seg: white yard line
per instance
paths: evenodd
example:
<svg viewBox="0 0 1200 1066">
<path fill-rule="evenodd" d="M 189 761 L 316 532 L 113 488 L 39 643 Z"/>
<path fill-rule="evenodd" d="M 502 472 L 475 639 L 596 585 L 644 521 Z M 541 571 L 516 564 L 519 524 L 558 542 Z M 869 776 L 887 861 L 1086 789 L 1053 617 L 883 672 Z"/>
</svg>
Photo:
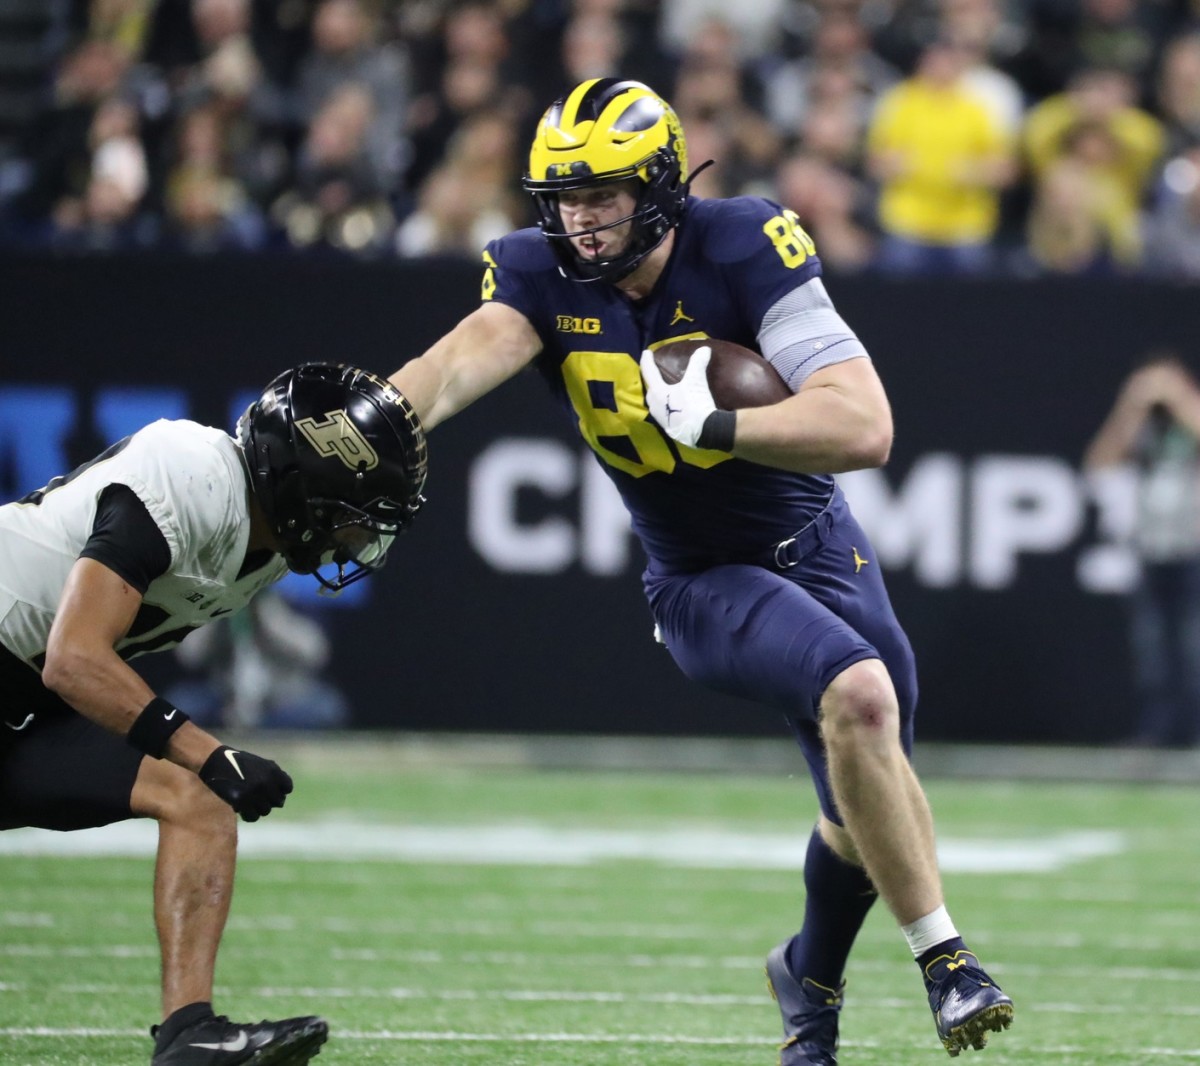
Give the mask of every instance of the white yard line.
<svg viewBox="0 0 1200 1066">
<path fill-rule="evenodd" d="M 605 1034 L 561 1032 L 506 1034 L 502 1033 L 425 1030 L 385 1030 L 363 1031 L 337 1029 L 332 1034 L 332 1039 L 341 1041 L 397 1042 L 406 1043 L 585 1044 L 615 1046 L 688 1046 L 739 1047 L 777 1046 L 779 1040 L 758 1035 L 739 1037 L 706 1037 L 678 1034 Z M 144 1029 L 96 1028 L 0 1027 L 0 1038 L 146 1038 Z M 1200 1048 L 1192 1049 L 1156 1047 L 1143 1049 L 1141 1053 L 1152 1058 L 1177 1058 L 1187 1060 L 1200 1060 Z M 1069 1045 L 1038 1047 L 1039 1056 L 1095 1056 L 1095 1049 Z M 851 1049 L 878 1049 L 881 1045 L 876 1041 L 843 1040 L 841 1047 Z M 889 1041 L 888 1047 L 926 1049 L 929 1041 L 898 1041 Z"/>
<path fill-rule="evenodd" d="M 665 827 L 661 830 L 641 831 L 553 826 L 535 823 L 484 825 L 403 825 L 371 824 L 356 820 L 322 820 L 310 822 L 267 822 L 244 831 L 239 850 L 243 858 L 303 858 L 307 860 L 373 860 L 476 865 L 584 866 L 607 861 L 646 861 L 672 867 L 718 869 L 801 870 L 807 842 L 804 834 L 746 832 L 733 827 Z M 1058 871 L 1076 862 L 1123 852 L 1124 836 L 1116 831 L 1079 831 L 1016 839 L 945 839 L 938 848 L 943 871 L 950 873 L 1042 873 Z M 157 846 L 157 826 L 147 821 L 131 821 L 69 834 L 30 829 L 0 832 L 0 855 L 101 856 L 149 856 Z"/>
<path fill-rule="evenodd" d="M 464 1002 L 575 1003 L 602 1005 L 650 1004 L 697 1007 L 759 1007 L 768 1001 L 766 995 L 660 993 L 599 991 L 566 991 L 550 989 L 470 990 L 397 987 L 281 987 L 267 986 L 243 990 L 224 987 L 215 990 L 223 1000 L 236 994 L 271 999 L 334 1001 L 359 1000 Z M 1121 1013 L 1126 1007 L 1117 1004 L 1043 1003 L 1021 1003 L 1021 1013 L 1111 1016 Z M 920 1005 L 921 999 L 916 994 L 911 998 L 872 998 L 860 1000 L 852 994 L 846 997 L 850 1009 L 861 1001 L 872 1009 L 909 1011 Z M 105 984 L 63 984 L 56 989 L 57 993 L 84 996 L 111 996 L 113 986 Z M 1200 1017 L 1200 1005 L 1160 1006 L 1155 1007 L 1155 1014 L 1176 1017 Z M 29 993 L 30 986 L 8 983 L 0 985 L 0 992 Z M 142 988 L 124 985 L 123 992 L 151 994 L 158 987 L 147 984 Z"/>
<path fill-rule="evenodd" d="M 621 967 L 636 970 L 655 969 L 659 970 L 762 971 L 762 956 L 720 956 L 697 954 L 652 955 L 609 953 L 557 953 L 502 951 L 487 952 L 334 947 L 328 957 L 341 962 L 391 963 L 414 967 L 528 967 L 543 970 L 561 967 L 575 969 L 597 967 L 611 973 Z M 35 945 L 11 943 L 0 945 L 0 957 L 25 958 L 92 958 L 131 959 L 158 958 L 157 949 L 151 945 L 112 945 L 100 947 Z M 1200 997 L 1200 971 L 1192 968 L 1119 966 L 1115 967 L 1089 967 L 1089 975 L 1116 983 L 1157 981 L 1166 984 L 1195 985 Z M 1004 977 L 1049 978 L 1075 974 L 1078 966 L 1069 959 L 1059 966 L 989 961 L 988 970 Z M 911 972 L 911 962 L 863 961 L 852 964 L 857 971 L 889 974 Z M 14 990 L 21 986 L 12 984 L 0 985 L 0 991 Z"/>
<path fill-rule="evenodd" d="M 389 936 L 507 939 L 517 935 L 524 939 L 536 937 L 610 941 L 623 939 L 668 942 L 712 940 L 713 928 L 693 923 L 592 923 L 564 920 L 407 920 L 385 919 L 358 920 L 342 916 L 318 918 L 311 916 L 278 915 L 250 917 L 233 915 L 226 928 L 244 932 L 285 932 L 317 930 L 376 939 Z M 972 944 L 998 944 L 1005 950 L 1021 947 L 1072 951 L 1101 949 L 1146 952 L 1167 950 L 1200 953 L 1200 937 L 1120 934 L 1042 933 L 971 931 Z M 0 926 L 36 928 L 55 926 L 52 914 L 0 911 Z M 759 943 L 763 933 L 758 929 L 723 930 L 720 940 L 728 945 L 744 942 Z M 142 930 L 146 924 L 146 916 L 141 912 L 109 915 L 106 924 Z M 861 944 L 868 939 L 881 943 L 894 943 L 897 933 L 890 930 L 865 930 Z M 1186 919 L 1193 924 L 1195 918 L 1188 912 Z"/>
</svg>

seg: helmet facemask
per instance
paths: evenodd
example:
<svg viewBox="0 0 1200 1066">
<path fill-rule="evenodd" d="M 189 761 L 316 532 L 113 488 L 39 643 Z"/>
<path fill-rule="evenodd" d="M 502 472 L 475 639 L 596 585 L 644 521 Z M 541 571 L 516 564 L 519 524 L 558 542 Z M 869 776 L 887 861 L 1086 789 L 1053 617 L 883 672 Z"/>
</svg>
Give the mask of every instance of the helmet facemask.
<svg viewBox="0 0 1200 1066">
<path fill-rule="evenodd" d="M 405 521 L 385 521 L 342 500 L 312 499 L 309 503 L 309 521 L 298 537 L 302 547 L 289 549 L 285 554 L 290 569 L 298 573 L 311 573 L 325 591 L 335 594 L 347 586 L 381 569 L 387 561 L 387 554 L 396 536 L 406 528 L 412 512 Z M 336 565 L 336 576 L 328 576 L 321 570 Z"/>
<path fill-rule="evenodd" d="M 584 181 L 557 184 L 553 191 L 541 191 L 530 188 L 538 184 L 528 179 L 525 186 L 531 189 L 539 216 L 539 224 L 567 276 L 586 282 L 601 280 L 615 283 L 632 273 L 647 255 L 660 245 L 677 222 L 687 195 L 687 184 L 681 182 L 678 162 L 668 149 L 662 149 L 645 168 L 649 181 L 636 174 L 619 177 L 603 176 Z M 590 189 L 629 180 L 635 185 L 636 204 L 632 212 L 602 226 L 572 231 L 565 230 L 560 212 L 559 197 L 561 193 L 581 189 Z M 579 253 L 573 240 L 612 230 L 624 224 L 631 225 L 624 248 L 616 255 L 604 258 L 589 258 Z"/>
</svg>

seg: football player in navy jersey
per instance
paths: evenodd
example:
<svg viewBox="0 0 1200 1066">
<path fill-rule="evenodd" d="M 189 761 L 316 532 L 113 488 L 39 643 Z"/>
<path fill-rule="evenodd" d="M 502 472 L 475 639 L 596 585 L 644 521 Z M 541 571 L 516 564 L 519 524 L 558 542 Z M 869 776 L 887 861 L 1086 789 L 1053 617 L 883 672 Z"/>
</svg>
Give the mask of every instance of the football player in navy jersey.
<svg viewBox="0 0 1200 1066">
<path fill-rule="evenodd" d="M 237 848 L 237 815 L 252 822 L 283 805 L 293 781 L 274 761 L 226 746 L 152 691 L 126 660 L 179 643 L 191 630 L 244 607 L 255 594 L 291 571 L 311 574 L 333 591 L 383 566 L 391 539 L 410 523 L 421 501 L 427 458 L 421 425 L 402 395 L 373 373 L 334 364 L 307 364 L 278 376 L 240 419 L 236 436 L 189 421 L 157 421 L 111 447 L 91 462 L 0 509 L 0 672 L 5 696 L 0 717 L 0 830 L 31 826 L 68 831 L 140 817 L 157 819 L 159 831 L 153 907 L 161 951 L 163 1023 L 153 1028 L 152 1066 L 302 1066 L 317 1054 L 329 1031 L 324 1020 L 311 1016 L 244 1024 L 214 1014 L 211 1005 L 216 954 L 230 904 Z"/>
<path fill-rule="evenodd" d="M 806 852 L 804 927 L 768 954 L 767 973 L 783 1016 L 782 1066 L 834 1066 L 844 967 L 857 934 L 878 893 L 901 925 L 925 981 L 938 1035 L 952 1056 L 1011 1023 L 1013 1007 L 960 937 L 943 903 L 930 810 L 909 762 L 917 689 L 912 651 L 893 614 L 874 553 L 831 475 L 883 464 L 889 455 L 893 426 L 887 398 L 866 350 L 829 301 L 814 244 L 793 213 L 763 198 L 702 200 L 691 197 L 684 131 L 671 107 L 643 83 L 594 78 L 552 104 L 537 129 L 524 184 L 536 203 L 541 224 L 490 243 L 483 255 L 482 304 L 432 347 L 392 375 L 427 427 L 434 427 L 532 363 L 621 493 L 647 557 L 644 586 L 661 638 L 684 673 L 705 685 L 777 707 L 787 717 L 810 766 L 822 811 Z M 666 384 L 652 357 L 655 346 L 682 338 L 716 338 L 756 349 L 774 365 L 793 393 L 780 403 L 731 411 L 717 409 L 706 380 L 707 350 L 696 351 L 681 382 Z"/>
</svg>

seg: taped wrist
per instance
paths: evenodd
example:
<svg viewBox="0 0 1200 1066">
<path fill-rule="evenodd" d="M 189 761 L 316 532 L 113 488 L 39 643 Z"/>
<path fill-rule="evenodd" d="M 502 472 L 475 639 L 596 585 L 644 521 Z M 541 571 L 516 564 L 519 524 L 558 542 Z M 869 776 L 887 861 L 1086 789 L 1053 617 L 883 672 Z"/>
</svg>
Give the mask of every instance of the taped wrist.
<svg viewBox="0 0 1200 1066">
<path fill-rule="evenodd" d="M 155 697 L 146 706 L 134 722 L 126 737 L 127 742 L 134 748 L 146 755 L 161 759 L 172 736 L 190 717 L 161 697 Z"/>
<path fill-rule="evenodd" d="M 736 423 L 736 412 L 717 409 L 708 415 L 703 424 L 697 443 L 698 448 L 729 452 L 733 451 Z"/>
</svg>

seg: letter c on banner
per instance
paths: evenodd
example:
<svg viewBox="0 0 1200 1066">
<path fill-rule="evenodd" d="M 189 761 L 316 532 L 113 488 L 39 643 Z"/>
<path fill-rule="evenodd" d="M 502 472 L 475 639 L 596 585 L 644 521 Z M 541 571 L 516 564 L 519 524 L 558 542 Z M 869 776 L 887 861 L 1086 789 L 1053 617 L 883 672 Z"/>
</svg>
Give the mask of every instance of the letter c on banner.
<svg viewBox="0 0 1200 1066">
<path fill-rule="evenodd" d="M 569 567 L 577 556 L 577 533 L 572 523 L 563 517 L 547 516 L 534 523 L 521 523 L 517 511 L 519 489 L 532 488 L 551 498 L 562 499 L 578 486 L 578 461 L 574 450 L 554 440 L 506 438 L 495 441 L 473 462 L 468 477 L 468 537 L 475 551 L 499 571 L 523 573 L 558 573 Z"/>
</svg>

